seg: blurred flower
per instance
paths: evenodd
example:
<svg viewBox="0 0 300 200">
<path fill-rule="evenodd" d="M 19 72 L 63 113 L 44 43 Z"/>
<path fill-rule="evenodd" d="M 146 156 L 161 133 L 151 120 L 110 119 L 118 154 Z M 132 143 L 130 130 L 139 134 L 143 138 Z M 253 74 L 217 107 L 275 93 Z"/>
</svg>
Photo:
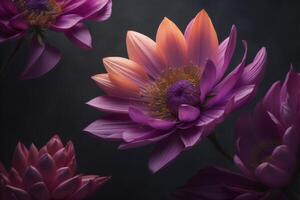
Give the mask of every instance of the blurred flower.
<svg viewBox="0 0 300 200">
<path fill-rule="evenodd" d="M 254 116 L 247 115 L 242 117 L 238 123 L 236 132 L 237 136 L 237 154 L 234 158 L 237 165 L 241 170 L 245 174 L 251 178 L 259 181 L 268 187 L 275 188 L 286 186 L 290 181 L 294 173 L 297 166 L 297 158 L 300 142 L 299 128 L 300 116 L 300 75 L 292 71 L 287 74 L 286 80 L 282 85 L 279 81 L 274 83 L 267 93 L 262 102 L 257 105 Z"/>
<path fill-rule="evenodd" d="M 234 161 L 243 174 L 241 175 L 232 172 L 217 168 L 211 168 L 203 169 L 184 186 L 177 191 L 175 195 L 178 199 L 191 200 L 198 199 L 225 200 L 229 200 L 233 199 L 237 200 L 275 200 L 287 200 L 288 195 L 295 195 L 292 190 L 298 162 L 300 138 L 299 132 L 300 108 L 300 74 L 290 71 L 287 75 L 284 83 L 277 82 L 272 85 L 262 101 L 256 107 L 254 115 L 245 115 L 238 120 L 236 132 L 237 136 L 236 142 L 237 152 Z"/>
<path fill-rule="evenodd" d="M 218 38 L 208 14 L 203 10 L 187 26 L 184 36 L 173 22 L 165 18 L 159 26 L 155 42 L 149 38 L 137 32 L 128 31 L 126 43 L 129 59 L 118 57 L 104 58 L 103 63 L 108 73 L 96 75 L 92 77 L 100 87 L 106 92 L 107 96 L 98 97 L 87 103 L 93 107 L 111 114 L 87 126 L 84 130 L 99 138 L 125 141 L 119 148 L 124 149 L 146 145 L 152 143 L 158 143 L 151 157 L 149 165 L 153 172 L 157 171 L 175 158 L 184 150 L 192 147 L 208 135 L 213 128 L 224 119 L 225 115 L 246 103 L 255 92 L 256 87 L 261 78 L 266 60 L 266 48 L 261 49 L 251 64 L 246 65 L 247 46 L 244 41 L 245 53 L 241 62 L 232 72 L 225 76 L 225 72 L 229 65 L 235 49 L 237 33 L 235 27 L 233 26 L 229 37 L 219 45 Z"/>
<path fill-rule="evenodd" d="M 0 9 L 0 43 L 5 41 L 14 40 L 29 35 L 32 39 L 30 57 L 27 63 L 26 68 L 22 76 L 23 79 L 36 78 L 48 72 L 59 62 L 61 55 L 57 49 L 45 43 L 44 31 L 48 29 L 57 32 L 63 32 L 68 39 L 81 48 L 88 49 L 92 48 L 90 31 L 85 28 L 82 22 L 86 20 L 103 21 L 109 18 L 111 14 L 112 0 L 0 0 L 1 4 Z"/>
<path fill-rule="evenodd" d="M 21 143 L 18 144 L 15 151 L 12 162 L 12 167 L 8 173 L 0 162 L 0 195 L 1 199 L 10 200 L 15 200 L 19 199 L 26 200 L 48 200 L 57 199 L 61 200 L 74 199 L 82 200 L 93 193 L 109 179 L 109 177 L 101 177 L 94 175 L 89 175 L 85 176 L 80 174 L 76 175 L 76 161 L 74 149 L 72 142 L 69 142 L 65 147 L 58 136 L 54 136 L 46 145 L 39 150 L 32 144 L 29 150 Z"/>
</svg>

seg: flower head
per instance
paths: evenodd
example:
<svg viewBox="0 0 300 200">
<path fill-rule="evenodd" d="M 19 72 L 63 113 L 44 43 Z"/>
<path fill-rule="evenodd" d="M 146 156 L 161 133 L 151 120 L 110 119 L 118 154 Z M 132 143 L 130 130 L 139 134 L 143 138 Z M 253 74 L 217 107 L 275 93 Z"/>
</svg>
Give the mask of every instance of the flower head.
<svg viewBox="0 0 300 200">
<path fill-rule="evenodd" d="M 48 72 L 59 62 L 61 55 L 58 50 L 45 42 L 44 32 L 47 30 L 51 30 L 57 32 L 63 32 L 69 40 L 81 48 L 86 49 L 92 48 L 90 31 L 83 26 L 83 21 L 92 20 L 100 22 L 109 18 L 111 14 L 112 0 L 27 0 L 0 0 L 1 4 L 0 13 L 0 23 L 1 27 L 0 34 L 0 43 L 10 40 L 21 38 L 28 34 L 32 37 L 31 52 L 25 70 L 22 75 L 23 80 L 24 79 L 36 78 Z"/>
<path fill-rule="evenodd" d="M 12 161 L 12 167 L 8 173 L 0 162 L 0 195 L 1 199 L 13 200 L 17 199 L 36 200 L 34 199 L 44 200 L 61 199 L 59 200 L 75 199 L 82 200 L 93 193 L 107 181 L 110 177 L 101 177 L 94 175 L 89 175 L 85 176 L 80 174 L 76 175 L 76 161 L 74 149 L 72 142 L 69 142 L 65 147 L 58 136 L 54 136 L 46 145 L 39 150 L 32 144 L 29 150 L 22 143 L 18 143 Z"/>
<path fill-rule="evenodd" d="M 239 121 L 237 127 L 237 154 L 234 160 L 241 170 L 250 177 L 259 181 L 270 188 L 277 188 L 285 186 L 289 183 L 293 176 L 298 163 L 297 162 L 298 153 L 300 141 L 299 128 L 300 112 L 300 101 L 299 97 L 300 93 L 300 75 L 292 71 L 288 73 L 284 83 L 282 85 L 279 81 L 273 84 L 264 98 L 256 107 L 254 116 L 247 115 L 242 117 Z"/>
<path fill-rule="evenodd" d="M 233 26 L 229 37 L 220 44 L 211 21 L 204 9 L 188 24 L 184 35 L 173 22 L 166 18 L 162 22 L 157 30 L 156 42 L 141 34 L 132 31 L 128 32 L 126 42 L 129 59 L 117 57 L 104 58 L 103 63 L 108 73 L 96 75 L 92 77 L 101 88 L 106 92 L 107 96 L 98 97 L 87 103 L 91 106 L 111 114 L 89 125 L 85 130 L 100 138 L 121 140 L 125 142 L 119 147 L 123 149 L 136 147 L 152 143 L 158 144 L 150 159 L 150 168 L 153 172 L 157 171 L 176 157 L 184 150 L 193 146 L 207 136 L 214 127 L 224 119 L 225 115 L 246 103 L 253 94 L 262 75 L 266 58 L 265 48 L 261 49 L 251 64 L 246 65 L 247 46 L 244 41 L 245 53 L 241 62 L 232 72 L 224 76 L 234 52 L 236 41 L 236 28 Z"/>
<path fill-rule="evenodd" d="M 238 120 L 236 132 L 237 136 L 236 141 L 236 155 L 234 159 L 236 165 L 242 173 L 239 174 L 218 168 L 207 168 L 202 170 L 195 176 L 183 187 L 178 190 L 174 195 L 179 199 L 189 200 L 206 199 L 217 200 L 221 199 L 226 200 L 238 199 L 281 200 L 287 200 L 289 196 L 294 194 L 289 189 L 293 190 L 292 186 L 295 181 L 297 164 L 299 163 L 299 154 L 300 134 L 299 136 L 300 104 L 300 74 L 290 71 L 287 75 L 284 83 L 277 82 L 273 84 L 261 102 L 257 104 L 254 116 L 246 115 Z"/>
</svg>

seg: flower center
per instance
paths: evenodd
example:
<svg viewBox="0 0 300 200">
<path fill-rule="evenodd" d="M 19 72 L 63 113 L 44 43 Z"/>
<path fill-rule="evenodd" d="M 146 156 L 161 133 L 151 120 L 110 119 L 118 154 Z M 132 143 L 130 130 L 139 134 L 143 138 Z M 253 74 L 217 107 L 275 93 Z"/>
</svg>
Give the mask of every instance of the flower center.
<svg viewBox="0 0 300 200">
<path fill-rule="evenodd" d="M 194 66 L 186 66 L 188 67 L 174 68 L 169 68 L 165 70 L 162 74 L 141 93 L 143 100 L 148 108 L 151 114 L 155 117 L 162 119 L 176 119 L 178 112 L 178 107 L 182 104 L 187 104 L 195 106 L 200 103 L 200 93 L 199 86 L 201 78 L 202 72 L 201 68 Z"/>
<path fill-rule="evenodd" d="M 59 4 L 54 0 L 16 0 L 16 3 L 18 7 L 22 13 L 25 19 L 31 27 L 32 26 L 42 28 L 46 28 L 54 22 L 57 17 L 61 12 L 61 8 Z"/>
<path fill-rule="evenodd" d="M 197 88 L 191 82 L 187 80 L 179 80 L 169 87 L 166 92 L 166 103 L 170 110 L 173 114 L 177 114 L 178 110 L 178 107 L 182 104 L 196 105 L 199 101 L 199 93 L 197 92 Z"/>
</svg>

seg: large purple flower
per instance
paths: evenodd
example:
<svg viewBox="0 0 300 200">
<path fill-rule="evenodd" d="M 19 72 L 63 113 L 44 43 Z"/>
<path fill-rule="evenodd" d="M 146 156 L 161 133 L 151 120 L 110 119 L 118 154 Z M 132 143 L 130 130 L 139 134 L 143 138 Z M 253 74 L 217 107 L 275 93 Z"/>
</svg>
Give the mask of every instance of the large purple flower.
<svg viewBox="0 0 300 200">
<path fill-rule="evenodd" d="M 209 168 L 202 170 L 183 187 L 177 191 L 175 196 L 179 199 L 191 200 L 201 199 L 221 200 L 275 200 L 291 199 L 294 194 L 293 184 L 296 172 L 298 162 L 300 139 L 299 131 L 300 109 L 300 74 L 290 71 L 288 74 L 284 83 L 276 82 L 269 90 L 262 101 L 257 106 L 253 116 L 247 115 L 243 116 L 238 122 L 236 131 L 237 137 L 236 141 L 237 151 L 234 161 L 243 174 L 240 175 L 232 172 L 217 168 Z"/>
<path fill-rule="evenodd" d="M 68 39 L 81 48 L 86 49 L 92 48 L 90 31 L 84 27 L 83 22 L 86 20 L 103 21 L 109 18 L 111 14 L 112 0 L 0 0 L 0 43 L 5 41 L 14 40 L 29 35 L 32 37 L 31 51 L 29 59 L 27 63 L 26 68 L 22 75 L 23 80 L 24 79 L 36 78 L 48 72 L 59 62 L 61 55 L 59 51 L 55 48 L 46 43 L 43 32 L 48 29 L 57 32 L 63 32 Z"/>
<path fill-rule="evenodd" d="M 219 45 L 218 38 L 208 14 L 203 10 L 190 22 L 184 35 L 173 22 L 165 18 L 159 26 L 155 42 L 146 36 L 132 31 L 128 32 L 126 41 L 129 58 L 111 57 L 103 59 L 104 66 L 109 73 L 96 75 L 92 77 L 96 82 L 107 94 L 91 100 L 88 104 L 109 114 L 102 119 L 95 121 L 84 130 L 99 138 L 120 140 L 124 142 L 119 148 L 124 149 L 137 147 L 153 143 L 158 143 L 150 159 L 149 167 L 153 172 L 157 171 L 175 158 L 184 150 L 192 147 L 204 138 L 230 112 L 246 103 L 255 92 L 256 87 L 262 75 L 266 58 L 266 48 L 261 49 L 251 64 L 246 65 L 247 46 L 244 41 L 245 53 L 241 62 L 231 73 L 225 75 L 235 49 L 237 33 L 235 27 L 233 26 L 229 37 Z"/>
</svg>

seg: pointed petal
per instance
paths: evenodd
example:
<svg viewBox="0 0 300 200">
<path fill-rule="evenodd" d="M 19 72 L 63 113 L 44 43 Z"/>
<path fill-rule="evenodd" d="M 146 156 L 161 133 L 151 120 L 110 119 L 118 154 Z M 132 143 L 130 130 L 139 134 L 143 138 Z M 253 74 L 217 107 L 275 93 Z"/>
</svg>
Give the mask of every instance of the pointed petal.
<svg viewBox="0 0 300 200">
<path fill-rule="evenodd" d="M 21 78 L 24 79 L 32 79 L 37 78 L 45 74 L 55 67 L 61 58 L 61 55 L 59 51 L 55 48 L 49 45 L 44 43 L 40 44 L 37 40 L 33 40 L 32 45 L 31 43 L 32 48 L 28 62 L 24 71 Z"/>
<path fill-rule="evenodd" d="M 39 183 L 36 183 L 28 188 L 28 190 L 29 194 L 34 198 L 32 199 L 41 200 L 50 200 L 50 194 L 45 183 L 41 182 L 37 182 Z"/>
<path fill-rule="evenodd" d="M 193 127 L 195 128 L 187 129 L 185 130 L 180 133 L 180 137 L 185 147 L 185 148 L 189 148 L 194 146 L 195 145 L 201 140 L 201 136 L 203 135 L 203 128 L 201 127 Z"/>
<path fill-rule="evenodd" d="M 167 66 L 170 67 L 179 67 L 184 66 L 186 65 L 188 61 L 187 56 L 187 45 L 184 37 L 182 33 L 179 29 L 173 22 L 166 18 L 165 18 L 160 25 L 157 32 L 156 39 L 157 44 L 159 48 L 164 54 L 166 61 Z"/>
<path fill-rule="evenodd" d="M 52 193 L 53 198 L 58 199 L 66 199 L 66 198 L 71 196 L 80 186 L 81 182 L 81 177 L 79 176 L 75 176 L 77 177 L 74 177 L 65 181 L 56 187 Z"/>
<path fill-rule="evenodd" d="M 122 135 L 121 133 L 126 130 L 133 127 L 136 127 L 136 124 L 132 122 L 132 120 L 127 117 L 123 116 L 109 116 L 102 119 L 98 120 L 94 122 L 84 129 L 84 131 L 91 133 L 92 135 L 97 137 L 98 138 L 114 140 L 118 140 L 122 139 Z"/>
<path fill-rule="evenodd" d="M 199 66 L 203 66 L 207 63 L 206 62 L 208 59 L 215 60 L 217 51 L 218 49 L 218 40 L 216 32 L 210 18 L 209 17 L 205 10 L 201 10 L 192 22 L 189 33 L 187 38 L 188 52 L 189 58 L 192 62 L 194 64 Z"/>
<path fill-rule="evenodd" d="M 37 148 L 36 148 L 34 144 L 32 144 L 29 150 L 28 160 L 28 164 L 31 165 L 35 166 L 37 163 L 39 157 L 39 153 Z"/>
<path fill-rule="evenodd" d="M 6 186 L 7 189 L 15 196 L 17 200 L 31 200 L 31 198 L 27 192 L 19 188 L 18 188 L 11 186 Z"/>
<path fill-rule="evenodd" d="M 233 89 L 240 77 L 243 72 L 245 65 L 247 54 L 247 46 L 246 42 L 244 42 L 244 46 L 245 50 L 243 58 L 240 64 L 228 75 L 217 85 L 215 87 L 212 91 L 212 95 L 214 95 L 213 97 L 209 99 L 206 105 L 208 107 L 213 105 L 217 103 L 221 100 Z"/>
<path fill-rule="evenodd" d="M 206 97 L 206 96 L 214 86 L 214 85 L 216 82 L 216 67 L 214 63 L 210 60 L 208 60 L 201 78 L 200 91 L 200 96 L 201 102 L 204 102 Z"/>
<path fill-rule="evenodd" d="M 121 99 L 107 96 L 99 96 L 101 97 L 97 97 L 86 103 L 89 105 L 101 111 L 109 112 L 114 113 L 124 113 L 124 114 L 128 113 L 128 108 L 134 104 L 138 104 L 136 102 L 132 102 L 128 100 Z"/>
<path fill-rule="evenodd" d="M 139 98 L 139 94 L 138 93 L 134 91 L 126 90 L 118 86 L 118 84 L 113 83 L 110 79 L 108 74 L 98 74 L 93 76 L 92 77 L 92 78 L 96 83 L 104 92 L 110 96 L 116 97 L 124 99 L 137 99 Z"/>
<path fill-rule="evenodd" d="M 149 162 L 149 167 L 152 172 L 155 173 L 161 169 L 163 167 L 164 167 L 173 160 L 183 151 L 184 147 L 183 143 L 182 142 L 179 137 L 175 136 L 168 138 L 163 141 L 155 147 L 154 151 L 152 153 Z"/>
<path fill-rule="evenodd" d="M 50 155 L 54 155 L 57 151 L 63 148 L 63 145 L 59 136 L 57 135 L 56 135 L 52 137 L 48 142 L 46 146 L 47 146 L 47 151 Z"/>
<path fill-rule="evenodd" d="M 68 178 L 69 180 L 72 176 L 72 173 L 70 169 L 71 168 L 65 167 L 61 167 L 63 168 L 59 168 L 56 172 L 55 183 L 54 181 L 55 185 L 57 185 L 67 180 Z"/>
<path fill-rule="evenodd" d="M 103 61 L 105 67 L 108 72 L 111 81 L 119 85 L 119 83 L 121 88 L 138 91 L 139 87 L 143 87 L 148 78 L 142 66 L 130 60 L 124 58 L 118 57 L 107 57 L 109 58 L 104 58 Z"/>
<path fill-rule="evenodd" d="M 26 151 L 27 151 L 25 147 L 22 143 L 18 143 L 18 144 L 15 150 L 13 157 L 12 163 L 12 167 L 16 169 L 19 173 L 22 176 L 26 169 L 27 165 L 27 155 Z"/>
<path fill-rule="evenodd" d="M 128 55 L 130 60 L 132 60 L 138 63 L 144 67 L 146 71 L 152 78 L 156 78 L 162 70 L 166 67 L 163 60 L 162 55 L 157 46 L 155 42 L 146 36 L 136 32 L 132 31 L 128 31 L 126 40 L 127 48 Z"/>
<path fill-rule="evenodd" d="M 29 187 L 34 184 L 38 182 L 41 182 L 43 180 L 41 175 L 38 170 L 34 167 L 33 166 L 29 166 L 24 174 L 23 179 L 23 183 L 25 187 Z"/>
<path fill-rule="evenodd" d="M 56 168 L 55 163 L 53 159 L 50 154 L 44 154 L 40 159 L 38 163 L 38 168 L 42 175 L 44 179 L 47 183 L 52 183 L 53 179 L 55 176 Z"/>
<path fill-rule="evenodd" d="M 218 81 L 222 78 L 224 74 L 227 69 L 235 50 L 236 46 L 237 35 L 237 31 L 235 26 L 232 26 L 231 31 L 229 37 L 222 42 L 219 47 L 218 50 L 216 65 L 217 69 L 216 77 L 216 81 Z"/>
<path fill-rule="evenodd" d="M 81 23 L 80 23 L 76 25 L 72 28 L 72 29 L 66 32 L 65 33 L 66 37 L 72 42 L 79 47 L 83 49 L 88 50 L 92 48 L 92 40 L 91 35 L 88 29 L 84 27 L 85 26 Z"/>
<path fill-rule="evenodd" d="M 262 77 L 264 73 L 267 59 L 267 54 L 266 49 L 264 46 L 257 54 L 252 63 L 245 67 L 243 74 L 241 76 L 241 80 L 240 78 L 239 83 L 240 85 L 253 84 L 258 84 L 262 78 Z"/>
</svg>

